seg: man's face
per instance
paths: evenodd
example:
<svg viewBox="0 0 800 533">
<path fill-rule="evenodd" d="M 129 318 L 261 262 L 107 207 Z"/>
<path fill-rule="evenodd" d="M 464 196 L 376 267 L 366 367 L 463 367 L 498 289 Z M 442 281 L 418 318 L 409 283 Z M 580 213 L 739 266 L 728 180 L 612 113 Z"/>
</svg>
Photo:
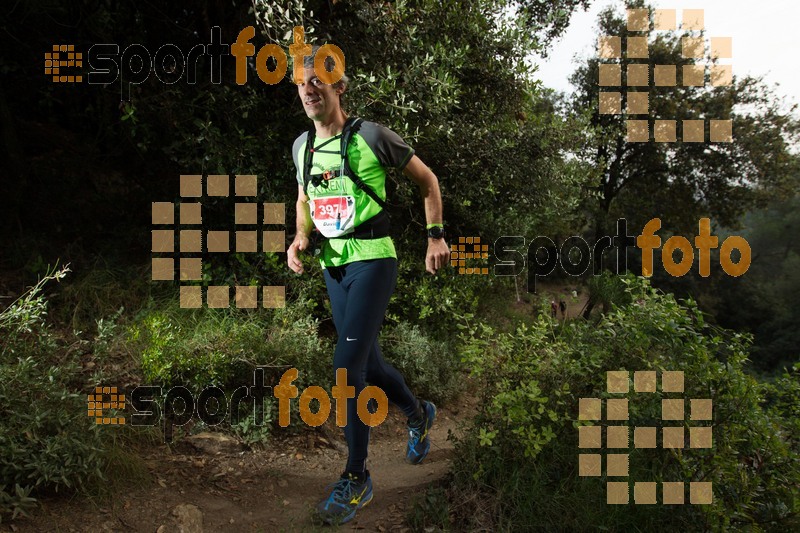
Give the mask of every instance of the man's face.
<svg viewBox="0 0 800 533">
<path fill-rule="evenodd" d="M 328 119 L 340 110 L 339 95 L 342 91 L 341 87 L 336 87 L 324 83 L 316 76 L 314 68 L 304 68 L 304 82 L 298 85 L 298 92 L 305 111 L 308 117 L 313 120 L 324 121 Z"/>
</svg>

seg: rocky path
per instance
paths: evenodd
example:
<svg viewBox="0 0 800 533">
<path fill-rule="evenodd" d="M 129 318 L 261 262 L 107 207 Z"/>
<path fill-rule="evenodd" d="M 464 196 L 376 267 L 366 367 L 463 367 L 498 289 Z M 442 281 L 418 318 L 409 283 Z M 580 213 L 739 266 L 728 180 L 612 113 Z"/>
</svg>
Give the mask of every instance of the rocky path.
<svg viewBox="0 0 800 533">
<path fill-rule="evenodd" d="M 327 494 L 325 488 L 341 474 L 346 457 L 343 438 L 339 429 L 332 426 L 327 433 L 311 431 L 289 438 L 277 437 L 267 450 L 241 450 L 234 441 L 194 446 L 185 440 L 173 446 L 160 445 L 148 451 L 145 458 L 151 481 L 98 502 L 78 498 L 45 500 L 32 516 L 1 525 L 0 531 L 60 531 L 64 532 L 131 531 L 157 533 L 312 531 L 331 531 L 316 524 L 313 514 L 314 505 Z M 441 408 L 432 432 L 432 449 L 424 464 L 413 466 L 404 462 L 406 430 L 400 413 L 392 408 L 388 419 L 372 431 L 368 465 L 373 479 L 375 495 L 372 503 L 360 511 L 355 520 L 338 529 L 372 531 L 411 531 L 404 521 L 414 497 L 421 495 L 430 484 L 444 477 L 449 470 L 453 443 L 447 439 L 449 431 L 455 432 L 467 417 L 465 404 L 457 402 L 450 408 Z"/>
</svg>

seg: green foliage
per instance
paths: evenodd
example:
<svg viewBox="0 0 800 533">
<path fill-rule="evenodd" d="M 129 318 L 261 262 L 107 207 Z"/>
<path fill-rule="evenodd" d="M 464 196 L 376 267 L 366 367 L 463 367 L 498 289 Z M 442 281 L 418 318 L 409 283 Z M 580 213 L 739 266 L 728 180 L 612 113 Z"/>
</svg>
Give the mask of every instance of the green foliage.
<svg viewBox="0 0 800 533">
<path fill-rule="evenodd" d="M 26 511 L 36 501 L 32 495 L 45 490 L 83 489 L 89 483 L 102 477 L 104 447 L 97 427 L 86 414 L 86 395 L 73 392 L 79 380 L 79 366 L 74 356 L 68 354 L 56 360 L 52 355 L 57 346 L 57 339 L 44 321 L 48 305 L 42 293 L 46 281 L 62 279 L 69 270 L 65 267 L 47 275 L 21 297 L 0 313 L 0 382 L 0 510 L 0 518 L 7 513 L 13 516 Z"/>
<path fill-rule="evenodd" d="M 630 303 L 630 294 L 626 291 L 626 287 L 619 277 L 608 271 L 604 271 L 598 276 L 593 276 L 589 278 L 587 283 L 590 296 L 588 304 L 591 306 L 596 305 L 602 305 L 604 312 L 608 312 L 611 308 L 612 304 L 620 305 Z"/>
<path fill-rule="evenodd" d="M 419 326 L 409 324 L 405 322 L 401 322 L 395 326 L 384 330 L 379 338 L 385 359 L 401 373 L 412 391 L 421 398 L 442 404 L 460 392 L 461 379 L 460 370 L 461 366 L 453 343 L 436 340 L 423 332 Z"/>
<path fill-rule="evenodd" d="M 331 339 L 319 335 L 319 320 L 313 316 L 316 303 L 301 296 L 280 309 L 251 312 L 234 309 L 205 309 L 192 312 L 175 306 L 144 311 L 126 329 L 124 335 L 129 344 L 129 350 L 141 361 L 142 384 L 161 386 L 164 392 L 173 386 L 181 385 L 198 394 L 206 387 L 217 386 L 226 391 L 229 407 L 231 394 L 239 387 L 253 385 L 255 368 L 265 368 L 264 384 L 273 387 L 287 369 L 296 368 L 300 374 L 294 383 L 300 390 L 313 385 L 329 390 L 334 381 L 330 367 L 333 345 Z M 217 429 L 228 430 L 249 446 L 264 446 L 274 429 L 276 400 L 268 395 L 264 400 L 263 419 L 256 421 L 251 400 L 239 403 L 238 421 L 227 419 Z M 299 425 L 299 412 L 296 408 L 292 410 L 291 427 Z M 192 427 L 192 432 L 205 430 L 206 426 L 199 420 Z M 164 396 L 156 399 L 163 408 Z"/>
<path fill-rule="evenodd" d="M 473 276 L 459 275 L 448 266 L 438 276 L 432 276 L 424 271 L 424 254 L 413 258 L 402 257 L 398 265 L 398 281 L 387 314 L 387 321 L 394 322 L 406 321 L 411 324 L 418 325 L 441 340 L 454 335 L 453 324 L 466 314 L 475 314 L 481 294 L 488 292 L 494 280 L 488 276 Z"/>
<path fill-rule="evenodd" d="M 781 421 L 781 426 L 784 430 L 780 437 L 787 439 L 795 456 L 800 458 L 800 364 L 796 364 L 791 370 L 785 370 L 781 376 L 765 385 L 765 405 L 773 415 Z"/>
<path fill-rule="evenodd" d="M 447 499 L 447 494 L 443 487 L 435 486 L 431 486 L 412 499 L 411 506 L 406 518 L 408 526 L 414 531 L 451 531 L 449 511 L 449 503 Z"/>
<path fill-rule="evenodd" d="M 227 356 L 217 345 L 224 343 L 229 339 L 227 330 L 210 327 L 194 329 L 186 332 L 180 323 L 175 322 L 163 312 L 151 312 L 140 323 L 131 327 L 130 341 L 141 345 L 141 353 L 142 369 L 144 380 L 149 383 L 163 383 L 164 387 L 174 384 L 190 382 L 194 389 L 202 389 L 206 384 L 215 385 L 229 379 L 233 371 Z M 234 339 L 240 331 L 234 332 Z"/>
<path fill-rule="evenodd" d="M 0 313 L 0 329 L 4 333 L 1 347 L 4 353 L 14 353 L 31 347 L 37 339 L 36 332 L 45 327 L 47 314 L 47 302 L 42 292 L 46 283 L 51 280 L 61 281 L 70 271 L 68 264 L 59 270 L 47 268 L 47 273 L 31 288 Z"/>
<path fill-rule="evenodd" d="M 133 351 L 140 356 L 144 381 L 149 384 L 182 385 L 197 391 L 211 385 L 234 386 L 249 382 L 253 378 L 249 374 L 256 366 L 295 367 L 301 372 L 297 383 L 311 383 L 321 385 L 330 381 L 329 372 L 320 372 L 331 352 L 330 344 L 318 336 L 318 321 L 310 316 L 310 301 L 299 300 L 282 309 L 261 313 L 249 313 L 234 309 L 224 310 L 205 309 L 194 313 L 150 310 L 130 326 L 128 332 Z"/>
<path fill-rule="evenodd" d="M 800 222 L 800 194 L 787 200 L 774 202 L 764 209 L 751 212 L 743 220 L 743 228 L 732 233 L 739 234 L 747 240 L 752 250 L 752 262 L 749 270 L 740 278 L 719 275 L 711 284 L 695 284 L 698 300 L 724 327 L 752 333 L 754 340 L 751 350 L 751 358 L 757 371 L 768 373 L 778 372 L 800 360 L 796 333 L 800 327 L 800 245 L 792 229 Z M 721 243 L 725 235 L 720 235 Z"/>
<path fill-rule="evenodd" d="M 580 8 L 584 10 L 589 7 L 589 0 L 519 0 L 513 3 L 518 5 L 519 13 L 523 18 L 525 24 L 544 46 L 556 40 L 567 28 L 573 12 Z"/>
<path fill-rule="evenodd" d="M 797 526 L 799 470 L 794 437 L 789 437 L 797 404 L 789 389 L 786 396 L 775 396 L 777 388 L 767 388 L 745 373 L 748 337 L 708 326 L 692 300 L 682 303 L 649 287 L 645 279 L 624 278 L 629 301 L 601 317 L 597 325 L 575 320 L 561 325 L 543 311 L 530 327 L 520 327 L 514 334 L 496 333 L 486 326 L 466 323 L 464 359 L 478 381 L 482 394 L 479 413 L 469 434 L 458 443 L 455 468 L 456 488 L 481 495 L 474 499 L 485 502 L 469 515 L 491 517 L 492 525 L 465 523 L 466 528 L 566 530 L 610 529 L 614 530 L 725 529 Z M 657 506 L 610 506 L 605 503 L 605 478 L 584 478 L 577 476 L 578 432 L 578 398 L 605 397 L 606 370 L 629 370 L 682 370 L 685 375 L 685 398 L 712 398 L 714 407 L 713 449 L 637 450 L 631 453 L 629 479 L 653 481 L 713 481 L 715 502 L 711 505 Z M 630 394 L 629 426 L 660 426 L 662 393 Z M 765 409 L 761 401 L 772 390 L 773 408 Z"/>
<path fill-rule="evenodd" d="M 278 364 L 292 366 L 298 369 L 299 376 L 296 382 L 298 387 L 306 387 L 310 385 L 320 386 L 327 390 L 333 385 L 333 377 L 331 369 L 332 354 L 334 349 L 332 339 L 320 336 L 319 331 L 320 321 L 311 315 L 313 303 L 306 299 L 300 299 L 277 311 L 272 321 L 273 329 L 267 338 L 268 344 L 263 348 L 272 354 Z"/>
<path fill-rule="evenodd" d="M 97 331 L 93 344 L 95 357 L 104 358 L 111 356 L 113 351 L 120 348 L 120 341 L 124 339 L 120 322 L 122 316 L 125 310 L 124 307 L 121 307 L 110 316 L 96 319 Z"/>
<path fill-rule="evenodd" d="M 36 503 L 36 499 L 29 496 L 34 487 L 28 486 L 24 488 L 17 483 L 13 489 L 7 492 L 5 486 L 0 487 L 0 523 L 2 522 L 3 514 L 10 514 L 12 520 L 21 515 L 27 515 L 26 511 L 34 507 Z"/>
<path fill-rule="evenodd" d="M 105 321 L 111 320 L 118 321 L 123 314 L 118 310 L 123 308 L 136 312 L 146 304 L 151 294 L 152 285 L 148 281 L 148 275 L 143 267 L 115 267 L 101 256 L 93 261 L 86 261 L 86 265 L 75 273 L 76 277 L 65 282 L 63 290 L 54 299 L 55 318 L 61 323 L 67 324 L 74 330 L 86 330 L 95 325 L 99 317 L 107 317 Z"/>
<path fill-rule="evenodd" d="M 274 404 L 267 398 L 265 404 L 263 423 L 259 423 L 252 411 L 252 409 L 248 409 L 249 413 L 243 416 L 237 424 L 232 424 L 231 428 L 233 432 L 241 441 L 249 446 L 264 445 L 268 440 L 271 434 L 273 421 L 272 410 L 267 408 Z M 244 403 L 242 406 L 244 410 Z"/>
</svg>

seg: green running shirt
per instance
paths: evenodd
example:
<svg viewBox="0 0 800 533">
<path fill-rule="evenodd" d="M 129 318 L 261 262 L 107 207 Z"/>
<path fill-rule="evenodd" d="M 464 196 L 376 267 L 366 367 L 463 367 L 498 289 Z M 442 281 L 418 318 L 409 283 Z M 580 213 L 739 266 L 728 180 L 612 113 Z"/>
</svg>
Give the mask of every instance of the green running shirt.
<svg viewBox="0 0 800 533">
<path fill-rule="evenodd" d="M 381 199 L 385 200 L 386 168 L 404 169 L 414 154 L 414 150 L 404 142 L 399 135 L 385 127 L 373 122 L 363 121 L 358 132 L 351 139 L 347 150 L 350 167 Z M 352 179 L 343 175 L 331 179 L 317 187 L 310 183 L 306 194 L 315 206 L 311 216 L 316 226 L 324 221 L 332 225 L 334 213 L 351 208 L 355 210 L 354 224 L 355 228 L 366 220 L 379 213 L 382 208 L 364 192 L 358 189 Z M 321 251 L 320 260 L 322 267 L 339 266 L 356 261 L 391 257 L 396 258 L 396 251 L 391 236 L 374 239 L 358 239 L 354 238 L 326 239 Z M 341 133 L 331 138 L 320 138 L 315 136 L 311 175 L 340 171 L 342 161 L 340 154 Z M 297 173 L 296 178 L 299 185 L 303 186 L 306 141 L 309 133 L 305 132 L 294 141 L 292 152 Z M 347 200 L 348 196 L 355 202 L 353 207 Z"/>
</svg>

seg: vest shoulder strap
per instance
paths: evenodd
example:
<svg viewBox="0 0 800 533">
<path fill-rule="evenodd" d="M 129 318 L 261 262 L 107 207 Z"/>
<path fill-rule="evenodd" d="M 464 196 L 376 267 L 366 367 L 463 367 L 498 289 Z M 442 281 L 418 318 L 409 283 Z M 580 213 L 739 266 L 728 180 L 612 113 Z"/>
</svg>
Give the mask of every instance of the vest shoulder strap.
<svg viewBox="0 0 800 533">
<path fill-rule="evenodd" d="M 387 202 L 379 197 L 375 191 L 364 183 L 362 179 L 351 169 L 347 155 L 347 150 L 350 140 L 359 130 L 364 120 L 356 117 L 357 118 L 348 118 L 343 129 L 341 144 L 341 155 L 343 162 L 344 173 L 355 183 L 356 187 L 364 192 L 383 209 L 387 209 Z"/>
<path fill-rule="evenodd" d="M 357 117 L 350 117 L 346 121 L 343 127 L 340 145 L 340 155 L 342 159 L 344 172 L 355 184 L 357 188 L 363 191 L 383 209 L 387 209 L 387 202 L 379 197 L 375 191 L 364 183 L 362 179 L 351 169 L 347 153 L 347 149 L 352 138 L 359 130 L 364 120 Z M 304 158 L 304 165 L 303 188 L 305 194 L 307 195 L 308 186 L 311 181 L 311 169 L 313 161 L 313 148 L 315 137 L 315 127 L 312 125 L 308 132 L 307 137 Z"/>
</svg>

